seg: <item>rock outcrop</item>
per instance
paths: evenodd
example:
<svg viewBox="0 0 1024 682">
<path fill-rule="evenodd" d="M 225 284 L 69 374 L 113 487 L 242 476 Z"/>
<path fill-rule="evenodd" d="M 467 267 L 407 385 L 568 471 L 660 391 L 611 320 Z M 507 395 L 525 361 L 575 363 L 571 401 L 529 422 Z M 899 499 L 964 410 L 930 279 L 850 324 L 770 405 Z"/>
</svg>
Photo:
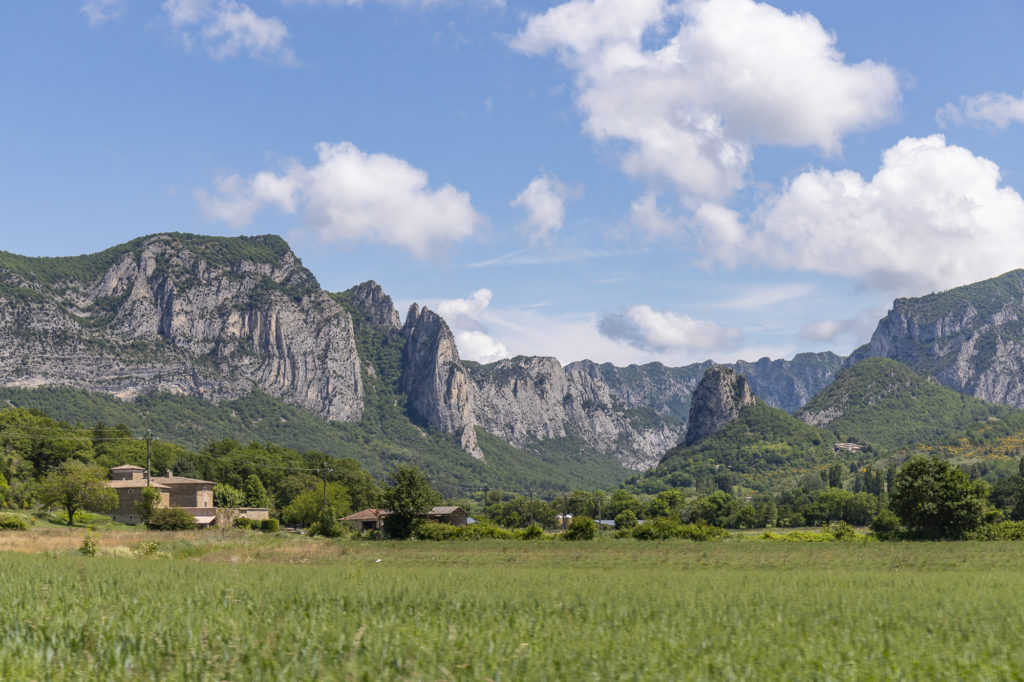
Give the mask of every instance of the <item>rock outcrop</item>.
<svg viewBox="0 0 1024 682">
<path fill-rule="evenodd" d="M 454 337 L 445 321 L 435 313 L 414 303 L 409 310 L 402 331 L 406 344 L 403 353 L 401 391 L 406 394 L 411 418 L 425 423 L 445 433 L 456 434 L 463 450 L 480 460 L 484 458 L 475 433 L 476 422 L 472 405 L 470 381 L 467 372 L 460 361 Z"/>
<path fill-rule="evenodd" d="M 1024 408 L 1024 270 L 1016 270 L 993 279 L 918 298 L 895 299 L 892 309 L 880 322 L 867 345 L 854 352 L 847 364 L 853 364 L 867 357 L 885 357 L 897 360 L 922 374 L 933 377 L 943 386 L 987 401 Z"/>
<path fill-rule="evenodd" d="M 191 235 L 165 234 L 140 239 L 100 254 L 64 259 L 7 258 L 0 267 L 0 385 L 30 387 L 56 384 L 109 393 L 125 399 L 156 391 L 193 395 L 218 402 L 261 390 L 331 420 L 358 421 L 363 407 L 360 365 L 349 314 L 328 296 L 280 238 L 274 236 L 232 239 L 202 238 Z"/>
<path fill-rule="evenodd" d="M 402 325 L 398 312 L 392 300 L 374 280 L 368 280 L 344 292 L 350 297 L 352 305 L 364 313 L 366 322 L 375 328 L 383 330 L 394 329 L 401 329 Z"/>
<path fill-rule="evenodd" d="M 708 368 L 693 394 L 684 445 L 690 446 L 714 434 L 725 425 L 737 418 L 744 407 L 755 404 L 756 399 L 745 378 L 730 368 L 719 366 Z"/>
</svg>

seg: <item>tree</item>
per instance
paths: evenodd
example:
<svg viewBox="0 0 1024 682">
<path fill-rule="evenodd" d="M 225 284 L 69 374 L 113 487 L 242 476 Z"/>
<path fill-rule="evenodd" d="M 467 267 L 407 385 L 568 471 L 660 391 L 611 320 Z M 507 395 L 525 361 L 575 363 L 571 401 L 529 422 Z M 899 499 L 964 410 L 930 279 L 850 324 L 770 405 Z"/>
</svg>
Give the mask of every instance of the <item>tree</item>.
<svg viewBox="0 0 1024 682">
<path fill-rule="evenodd" d="M 324 497 L 322 489 L 314 488 L 297 495 L 288 506 L 284 508 L 281 514 L 282 520 L 287 524 L 309 526 L 318 520 L 324 507 Z M 335 518 L 349 514 L 351 509 L 348 492 L 344 485 L 330 481 L 327 485 L 327 507 L 333 509 Z"/>
<path fill-rule="evenodd" d="M 237 508 L 244 505 L 245 497 L 242 492 L 233 486 L 223 483 L 219 483 L 214 486 L 213 492 L 214 496 L 214 506 L 220 508 Z"/>
<path fill-rule="evenodd" d="M 107 486 L 103 469 L 99 467 L 93 467 L 77 461 L 69 461 L 61 465 L 55 470 L 45 476 L 39 485 L 38 498 L 44 506 L 61 506 L 67 511 L 68 525 L 73 525 L 74 512 L 84 510 L 100 513 L 116 509 L 118 505 L 118 497 L 114 490 Z"/>
<path fill-rule="evenodd" d="M 388 484 L 383 488 L 382 501 L 390 513 L 384 520 L 385 530 L 390 537 L 405 538 L 410 536 L 418 520 L 442 500 L 440 494 L 433 490 L 426 475 L 415 466 L 401 464 L 389 476 Z"/>
<path fill-rule="evenodd" d="M 630 509 L 625 509 L 615 516 L 614 521 L 616 529 L 630 529 L 636 527 L 638 523 L 638 520 L 634 512 Z"/>
<path fill-rule="evenodd" d="M 176 507 L 158 509 L 153 512 L 147 522 L 147 527 L 153 530 L 186 530 L 194 528 L 196 523 L 195 517 L 184 508 Z"/>
<path fill-rule="evenodd" d="M 270 497 L 259 476 L 255 474 L 252 474 L 245 479 L 243 489 L 245 506 L 259 508 L 270 508 Z"/>
<path fill-rule="evenodd" d="M 894 476 L 894 489 L 891 494 L 890 507 L 909 531 L 920 537 L 940 538 L 945 537 L 956 538 L 980 526 L 984 521 L 988 486 L 982 481 L 972 481 L 966 473 L 944 461 L 937 458 L 914 457 L 901 467 Z"/>
<path fill-rule="evenodd" d="M 567 540 L 591 540 L 595 537 L 597 530 L 597 526 L 595 522 L 592 518 L 585 516 L 575 516 L 570 524 L 568 529 L 564 532 L 562 537 Z"/>
<path fill-rule="evenodd" d="M 135 510 L 143 521 L 147 523 L 151 515 L 158 507 L 161 497 L 160 491 L 150 485 L 142 489 L 139 500 L 136 504 Z"/>
</svg>

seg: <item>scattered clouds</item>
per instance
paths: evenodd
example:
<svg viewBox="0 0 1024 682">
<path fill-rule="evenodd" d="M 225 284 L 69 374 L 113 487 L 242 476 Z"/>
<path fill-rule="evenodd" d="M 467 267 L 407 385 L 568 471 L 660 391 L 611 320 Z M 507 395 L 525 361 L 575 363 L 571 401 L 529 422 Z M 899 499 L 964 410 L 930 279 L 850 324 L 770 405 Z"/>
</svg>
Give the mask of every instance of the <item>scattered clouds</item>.
<svg viewBox="0 0 1024 682">
<path fill-rule="evenodd" d="M 770 144 L 817 147 L 829 155 L 840 151 L 843 134 L 881 124 L 894 116 L 901 98 L 896 75 L 889 67 L 868 60 L 850 65 L 836 48 L 836 40 L 811 14 L 789 14 L 752 0 L 690 0 L 682 3 L 665 0 L 573 0 L 530 17 L 511 45 L 533 56 L 554 52 L 576 73 L 577 104 L 584 116 L 583 129 L 598 141 L 625 141 L 624 172 L 676 188 L 684 200 L 721 200 L 744 185 L 755 145 Z M 659 47 L 644 42 L 658 39 Z"/>
<path fill-rule="evenodd" d="M 799 333 L 800 338 L 811 341 L 818 342 L 829 342 L 833 341 L 840 335 L 848 332 L 856 325 L 856 320 L 823 320 L 808 324 L 802 327 Z"/>
<path fill-rule="evenodd" d="M 527 213 L 527 221 L 521 225 L 521 230 L 528 238 L 532 246 L 549 243 L 554 233 L 558 232 L 563 225 L 565 214 L 565 203 L 567 199 L 579 197 L 580 192 L 565 185 L 555 176 L 543 175 L 532 180 L 529 184 L 509 205 L 521 208 Z"/>
<path fill-rule="evenodd" d="M 274 59 L 287 63 L 294 62 L 294 55 L 286 43 L 288 36 L 288 29 L 281 20 L 275 17 L 263 17 L 255 13 L 249 5 L 233 0 L 166 0 L 161 6 L 172 29 L 185 46 L 190 49 L 196 43 L 202 43 L 212 58 L 219 61 L 244 54 L 252 57 Z"/>
<path fill-rule="evenodd" d="M 660 237 L 667 236 L 677 233 L 682 226 L 682 220 L 672 216 L 666 211 L 659 207 L 657 194 L 653 192 L 648 192 L 632 202 L 630 214 L 630 223 L 650 237 Z"/>
<path fill-rule="evenodd" d="M 349 142 L 321 143 L 316 146 L 317 163 L 307 168 L 297 161 L 287 163 L 282 173 L 264 171 L 247 178 L 233 175 L 218 181 L 216 194 L 199 191 L 196 196 L 208 216 L 237 227 L 247 226 L 258 212 L 266 208 L 275 208 L 287 214 L 301 212 L 305 228 L 325 242 L 348 242 L 373 241 L 405 248 L 419 258 L 425 258 L 445 244 L 471 236 L 487 220 L 472 207 L 469 195 L 447 184 L 436 190 L 429 187 L 427 173 L 394 156 L 365 153 Z"/>
<path fill-rule="evenodd" d="M 441 6 L 458 5 L 462 4 L 495 7 L 505 7 L 505 0 L 377 0 L 383 4 L 387 4 L 405 7 L 416 6 L 426 9 Z M 364 0 L 284 0 L 288 4 L 321 5 L 344 6 L 361 6 Z M 369 2 L 374 0 L 365 1 Z"/>
<path fill-rule="evenodd" d="M 948 145 L 942 135 L 905 139 L 883 153 L 881 169 L 869 180 L 852 171 L 811 170 L 800 175 L 752 214 L 750 226 L 742 224 L 737 213 L 715 206 L 704 206 L 694 226 L 710 258 L 733 265 L 742 260 L 763 263 L 777 268 L 819 272 L 846 277 L 870 287 L 906 295 L 955 286 L 1001 274 L 1024 264 L 1024 199 L 1012 188 L 1002 186 L 999 166 L 961 147 Z"/>
<path fill-rule="evenodd" d="M 814 291 L 814 287 L 806 284 L 788 284 L 779 286 L 759 287 L 748 293 L 717 305 L 720 308 L 738 310 L 757 310 L 767 307 L 782 304 L 808 296 Z"/>
<path fill-rule="evenodd" d="M 987 92 L 978 95 L 961 97 L 958 104 L 948 103 L 936 112 L 936 121 L 943 127 L 968 124 L 978 126 L 987 124 L 1003 130 L 1013 123 L 1024 123 L 1024 94 L 1018 98 L 1006 93 Z"/>
<path fill-rule="evenodd" d="M 723 327 L 712 321 L 696 320 L 686 315 L 669 312 L 659 312 L 646 305 L 638 305 L 630 308 L 624 312 L 606 315 L 599 320 L 597 327 L 600 333 L 609 338 L 623 341 L 640 349 L 654 351 L 685 350 L 698 350 L 706 352 L 720 350 L 722 346 L 739 336 L 738 330 Z"/>
<path fill-rule="evenodd" d="M 568 248 L 570 249 L 537 251 L 525 249 L 517 250 L 478 262 L 469 264 L 468 267 L 475 268 L 501 266 L 546 265 L 575 262 L 600 258 L 614 258 L 633 254 L 634 252 L 619 250 L 593 249 L 582 248 Z"/>
<path fill-rule="evenodd" d="M 86 15 L 89 25 L 95 27 L 103 24 L 109 21 L 119 19 L 123 10 L 123 0 L 86 0 L 83 4 L 80 11 Z"/>
<path fill-rule="evenodd" d="M 460 357 L 484 363 L 493 362 L 510 356 L 508 349 L 488 334 L 481 317 L 490 304 L 492 292 L 486 288 L 475 291 L 468 299 L 448 299 L 439 301 L 436 306 L 437 311 L 449 325 L 455 335 Z"/>
</svg>

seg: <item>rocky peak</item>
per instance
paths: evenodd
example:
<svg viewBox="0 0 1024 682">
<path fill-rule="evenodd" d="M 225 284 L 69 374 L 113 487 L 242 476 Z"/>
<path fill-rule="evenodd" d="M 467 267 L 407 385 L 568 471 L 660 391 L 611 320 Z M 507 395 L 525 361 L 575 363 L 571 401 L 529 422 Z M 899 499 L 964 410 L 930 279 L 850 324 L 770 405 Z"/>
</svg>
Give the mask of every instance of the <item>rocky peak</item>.
<svg viewBox="0 0 1024 682">
<path fill-rule="evenodd" d="M 402 327 L 398 311 L 395 307 L 392 300 L 374 280 L 368 280 L 346 291 L 354 307 L 366 314 L 366 321 L 374 327 L 383 330 L 398 329 Z"/>
<path fill-rule="evenodd" d="M 736 418 L 744 407 L 755 404 L 756 399 L 744 376 L 727 367 L 717 366 L 708 368 L 693 394 L 684 445 L 692 445 L 714 434 L 724 426 Z"/>
<path fill-rule="evenodd" d="M 425 307 L 421 308 L 414 302 L 408 312 L 402 334 L 406 341 L 402 364 L 401 390 L 406 394 L 411 416 L 445 433 L 453 433 L 458 436 L 462 449 L 477 459 L 483 459 L 483 455 L 477 443 L 469 377 L 460 360 L 454 337 L 445 321 L 437 314 Z"/>
</svg>

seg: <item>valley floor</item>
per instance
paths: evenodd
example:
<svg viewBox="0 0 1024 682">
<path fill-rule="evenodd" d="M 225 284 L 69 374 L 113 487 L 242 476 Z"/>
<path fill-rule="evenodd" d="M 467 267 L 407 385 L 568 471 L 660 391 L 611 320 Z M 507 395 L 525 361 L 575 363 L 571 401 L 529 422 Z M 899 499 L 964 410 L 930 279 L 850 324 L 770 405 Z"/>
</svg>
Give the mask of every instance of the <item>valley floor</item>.
<svg viewBox="0 0 1024 682">
<path fill-rule="evenodd" d="M 322 680 L 439 679 L 495 680 L 838 679 L 1019 679 L 1024 673 L 1024 620 L 1017 599 L 1024 588 L 1024 542 L 886 543 L 859 540 L 842 543 L 778 543 L 739 539 L 705 543 L 674 541 L 653 543 L 605 538 L 590 543 L 501 541 L 396 543 L 314 539 L 240 531 L 162 534 L 132 530 L 99 531 L 97 557 L 79 556 L 82 529 L 45 528 L 26 533 L 0 532 L 0 679 Z"/>
</svg>

